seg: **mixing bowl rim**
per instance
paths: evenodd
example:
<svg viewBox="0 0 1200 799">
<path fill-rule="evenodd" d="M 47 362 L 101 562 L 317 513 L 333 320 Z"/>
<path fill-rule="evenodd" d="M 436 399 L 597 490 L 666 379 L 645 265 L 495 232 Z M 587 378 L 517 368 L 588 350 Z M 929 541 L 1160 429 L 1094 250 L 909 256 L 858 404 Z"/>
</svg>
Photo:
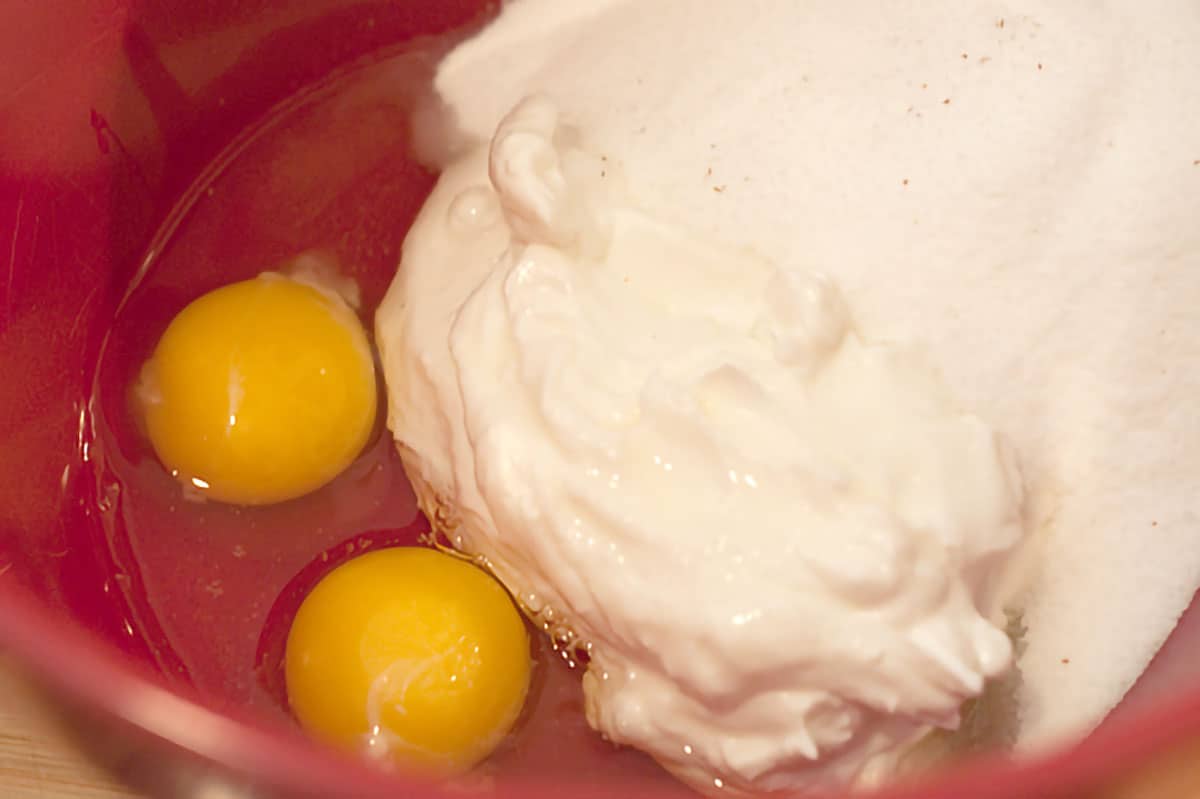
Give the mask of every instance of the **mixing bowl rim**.
<svg viewBox="0 0 1200 799">
<path fill-rule="evenodd" d="M 306 739 L 297 731 L 241 711 L 219 712 L 191 690 L 171 687 L 82 628 L 62 620 L 24 588 L 9 580 L 0 582 L 0 642 L 36 680 L 65 697 L 69 707 L 90 709 L 123 722 L 156 740 L 274 788 L 311 795 L 395 796 L 398 791 L 430 797 L 460 796 L 462 792 L 404 776 L 387 774 Z M 1200 689 L 1193 689 L 1181 697 L 1161 701 L 1072 745 L 1015 762 L 996 755 L 982 756 L 910 784 L 894 785 L 875 795 L 877 799 L 910 799 L 958 796 L 986 785 L 997 795 L 1035 796 L 1091 784 L 1145 762 L 1156 753 L 1200 731 Z M 549 795 L 554 783 L 523 776 L 500 786 L 492 795 L 518 797 Z M 661 786 L 650 789 L 635 780 L 616 778 L 604 784 L 605 793 L 619 792 L 629 798 L 662 796 Z"/>
</svg>

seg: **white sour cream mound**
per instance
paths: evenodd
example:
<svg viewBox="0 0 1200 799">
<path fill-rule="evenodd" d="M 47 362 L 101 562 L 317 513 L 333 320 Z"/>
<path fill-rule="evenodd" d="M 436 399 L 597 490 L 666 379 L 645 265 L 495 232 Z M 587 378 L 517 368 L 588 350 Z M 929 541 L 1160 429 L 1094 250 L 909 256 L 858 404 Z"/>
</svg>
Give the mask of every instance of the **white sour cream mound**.
<svg viewBox="0 0 1200 799">
<path fill-rule="evenodd" d="M 868 339 L 895 338 L 928 353 L 956 395 L 1004 434 L 1020 455 L 1030 536 L 1045 545 L 1023 609 L 1027 631 L 1020 665 L 1021 744 L 1030 748 L 1079 736 L 1097 724 L 1139 677 L 1200 585 L 1200 416 L 1200 220 L 1200 3 L 1068 0 L 893 3 L 773 0 L 748 2 L 519 0 L 506 6 L 498 20 L 443 61 L 435 85 L 465 134 L 482 140 L 526 93 L 546 92 L 622 170 L 639 207 L 678 220 L 716 240 L 749 243 L 774 263 L 811 265 L 831 275 L 851 301 L 857 326 Z"/>
<path fill-rule="evenodd" d="M 890 770 L 894 756 L 933 727 L 955 728 L 961 704 L 1011 665 L 1012 644 L 996 623 L 1003 568 L 1021 539 L 1020 481 L 1014 462 L 991 429 L 957 405 L 933 371 L 900 349 L 863 339 L 836 284 L 801 262 L 772 262 L 747 249 L 720 246 L 631 205 L 606 157 L 579 147 L 580 133 L 560 123 L 554 104 L 536 97 L 518 106 L 500 125 L 492 142 L 447 167 L 404 243 L 401 268 L 376 319 L 390 402 L 389 422 L 427 512 L 449 505 L 451 535 L 463 550 L 483 555 L 510 590 L 594 645 L 584 682 L 588 721 L 611 740 L 641 748 L 697 787 L 763 791 L 870 781 Z"/>
</svg>

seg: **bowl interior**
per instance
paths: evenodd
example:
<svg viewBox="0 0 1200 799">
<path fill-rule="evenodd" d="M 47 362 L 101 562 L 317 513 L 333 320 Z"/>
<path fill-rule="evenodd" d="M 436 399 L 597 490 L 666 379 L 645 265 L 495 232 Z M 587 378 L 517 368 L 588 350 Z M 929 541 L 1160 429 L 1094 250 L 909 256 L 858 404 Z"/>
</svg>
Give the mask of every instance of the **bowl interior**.
<svg viewBox="0 0 1200 799">
<path fill-rule="evenodd" d="M 276 508 L 245 510 L 216 505 L 180 507 L 179 487 L 158 467 L 127 412 L 128 387 L 166 321 L 199 291 L 266 269 L 302 251 L 319 251 L 355 273 L 370 309 L 386 289 L 404 232 L 434 179 L 412 158 L 407 125 L 441 47 L 489 18 L 492 4 L 469 1 L 356 3 L 344 0 L 196 4 L 163 0 L 65 0 L 20 8 L 2 33 L 10 69 L 0 77 L 0 230 L 12 231 L 0 310 L 0 358 L 11 381 L 0 397 L 0 566 L 0 636 L 76 699 L 289 792 L 391 793 L 404 784 L 318 750 L 296 734 L 286 714 L 279 664 L 289 616 L 312 581 L 341 560 L 374 546 L 413 542 L 427 530 L 382 427 L 358 462 L 326 490 Z M 922 795 L 1010 795 L 1093 778 L 1133 761 L 1163 740 L 1200 727 L 1200 700 L 1191 664 L 1200 653 L 1200 614 L 1194 607 L 1137 687 L 1085 748 L 1024 766 L 986 759 L 922 788 Z M 555 662 L 538 677 L 534 717 L 496 761 L 500 792 L 600 791 L 613 771 L 628 793 L 662 796 L 679 790 L 638 753 L 609 754 L 583 723 L 576 675 Z M 359 61 L 354 92 L 328 92 L 331 74 Z M 189 738 L 186 724 L 202 720 L 220 733 Z M 272 207 L 270 231 L 253 227 L 265 216 L 247 210 Z M 287 100 L 287 111 L 262 124 L 265 111 Z M 351 131 L 355 146 L 330 146 Z"/>
</svg>

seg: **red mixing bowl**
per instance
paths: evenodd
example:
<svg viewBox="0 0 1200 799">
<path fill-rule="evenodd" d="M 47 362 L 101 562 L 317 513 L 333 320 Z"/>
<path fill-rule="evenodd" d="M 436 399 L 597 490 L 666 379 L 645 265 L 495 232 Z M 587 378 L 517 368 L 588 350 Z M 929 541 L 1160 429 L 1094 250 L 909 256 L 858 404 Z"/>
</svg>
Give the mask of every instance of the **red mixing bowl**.
<svg viewBox="0 0 1200 799">
<path fill-rule="evenodd" d="M 0 641 L 66 716 L 85 746 L 146 791 L 163 796 L 378 797 L 461 795 L 461 791 L 387 775 L 309 742 L 279 715 L 231 705 L 220 685 L 192 686 L 169 675 L 169 658 L 158 656 L 120 594 L 114 556 L 94 534 L 97 497 L 79 488 L 89 472 L 89 403 L 94 367 L 120 300 L 166 215 L 207 164 L 265 110 L 348 62 L 397 43 L 483 24 L 495 4 L 460 0 L 14 0 L 0 12 L 0 287 L 0 622 Z M 953 768 L 878 794 L 883 799 L 1077 796 L 1200 735 L 1200 611 L 1194 607 L 1125 704 L 1098 731 L 1076 747 L 1018 763 L 997 754 L 968 759 Z M 560 768 L 475 785 L 477 791 L 526 799 L 572 796 L 662 797 L 686 793 L 672 783 L 598 774 L 574 780 Z M 182 549 L 170 575 L 185 579 L 194 563 Z"/>
</svg>

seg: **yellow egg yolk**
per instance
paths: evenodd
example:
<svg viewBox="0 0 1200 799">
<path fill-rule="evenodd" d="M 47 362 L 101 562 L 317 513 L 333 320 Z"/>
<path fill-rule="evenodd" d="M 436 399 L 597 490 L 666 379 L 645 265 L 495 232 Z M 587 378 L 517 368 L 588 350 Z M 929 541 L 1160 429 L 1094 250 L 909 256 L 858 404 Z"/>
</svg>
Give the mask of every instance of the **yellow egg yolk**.
<svg viewBox="0 0 1200 799">
<path fill-rule="evenodd" d="M 434 550 L 413 547 L 381 550 L 355 558 L 327 575 L 303 601 L 289 633 L 284 662 L 290 708 L 308 732 L 335 744 L 379 756 L 407 769 L 439 775 L 461 773 L 482 760 L 502 740 L 520 713 L 530 683 L 530 646 L 523 620 L 499 582 L 469 563 Z"/>
<path fill-rule="evenodd" d="M 365 445 L 376 418 L 375 372 L 369 344 L 358 317 L 339 296 L 272 272 L 223 287 L 195 299 L 172 320 L 143 369 L 137 393 L 149 437 L 160 461 L 186 484 L 217 500 L 237 504 L 266 504 L 299 497 L 325 484 L 351 463 Z"/>
</svg>

